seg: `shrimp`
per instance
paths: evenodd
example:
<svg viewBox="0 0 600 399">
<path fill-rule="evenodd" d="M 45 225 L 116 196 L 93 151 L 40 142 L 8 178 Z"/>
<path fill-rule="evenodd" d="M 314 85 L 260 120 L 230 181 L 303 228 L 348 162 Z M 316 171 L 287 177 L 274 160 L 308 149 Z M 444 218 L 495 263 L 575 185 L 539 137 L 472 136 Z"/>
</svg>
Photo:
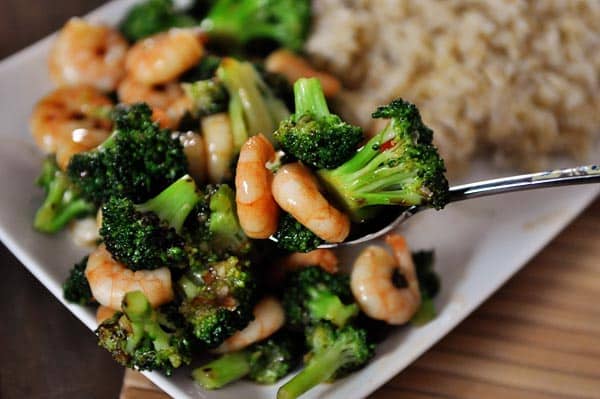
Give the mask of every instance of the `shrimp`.
<svg viewBox="0 0 600 399">
<path fill-rule="evenodd" d="M 297 270 L 309 266 L 318 266 L 330 273 L 336 273 L 338 270 L 338 266 L 339 262 L 337 257 L 334 252 L 328 249 L 318 249 L 305 253 L 294 253 L 289 255 L 282 260 L 282 265 L 284 270 L 289 271 Z"/>
<path fill-rule="evenodd" d="M 34 108 L 30 121 L 30 129 L 38 147 L 46 153 L 55 153 L 60 167 L 64 169 L 73 154 L 89 150 L 103 142 L 111 134 L 111 122 L 107 116 L 106 110 L 113 105 L 111 100 L 95 88 L 88 86 L 71 86 L 58 88 L 40 100 Z"/>
<path fill-rule="evenodd" d="M 101 305 L 114 309 L 120 309 L 122 300 L 127 292 L 138 290 L 143 292 L 153 307 L 172 301 L 174 297 L 170 272 L 168 268 L 164 267 L 152 270 L 143 270 L 133 271 L 127 268 L 122 264 L 114 260 L 102 243 L 98 248 L 89 255 L 85 274 L 94 297 Z"/>
<path fill-rule="evenodd" d="M 51 78 L 58 85 L 72 85 L 85 84 L 93 86 L 100 90 L 108 92 L 114 90 L 124 74 L 125 68 L 125 57 L 127 53 L 128 46 L 127 42 L 118 31 L 107 26 L 91 24 L 79 18 L 71 18 L 61 30 L 50 52 L 48 63 Z"/>
<path fill-rule="evenodd" d="M 368 246 L 355 261 L 351 275 L 351 288 L 354 296 L 362 310 L 369 316 L 375 319 L 383 320 L 390 324 L 402 324 L 410 320 L 419 308 L 421 301 L 419 285 L 411 253 L 404 238 L 396 234 L 391 234 L 386 237 L 387 244 L 393 249 L 395 258 L 390 255 L 386 250 L 378 246 Z M 404 278 L 403 286 L 396 285 L 395 280 L 398 274 Z"/>
<path fill-rule="evenodd" d="M 350 229 L 350 221 L 348 216 L 334 208 L 320 192 L 316 179 L 306 167 L 297 162 L 283 165 L 275 175 L 272 185 L 272 190 L 274 198 L 281 208 L 290 214 L 302 224 L 323 240 L 330 242 L 342 242 L 348 236 Z"/>
<path fill-rule="evenodd" d="M 103 323 L 104 321 L 113 317 L 117 310 L 107 307 L 100 305 L 97 310 L 96 315 L 96 320 L 98 324 L 99 325 Z"/>
<path fill-rule="evenodd" d="M 282 49 L 273 52 L 265 59 L 265 67 L 270 72 L 280 73 L 285 76 L 288 81 L 292 83 L 301 78 L 306 78 L 315 77 L 320 80 L 325 96 L 332 97 L 336 95 L 341 90 L 341 84 L 339 80 L 331 74 L 314 69 L 305 59 L 287 50 Z"/>
<path fill-rule="evenodd" d="M 192 106 L 192 102 L 185 94 L 179 83 L 173 81 L 162 84 L 148 85 L 139 82 L 128 75 L 119 85 L 117 91 L 118 96 L 121 102 L 129 104 L 144 102 L 148 104 L 153 110 L 153 119 L 158 122 L 162 127 L 169 128 L 176 128 L 181 118 Z"/>
<path fill-rule="evenodd" d="M 275 159 L 275 151 L 272 145 L 264 135 L 260 134 L 248 139 L 243 145 L 240 152 L 236 170 L 236 175 L 235 179 L 237 212 L 240 224 L 247 236 L 251 238 L 262 239 L 267 238 L 277 230 L 279 215 L 279 209 L 271 192 L 272 173 L 267 169 L 266 164 Z"/>
<path fill-rule="evenodd" d="M 254 307 L 254 315 L 255 319 L 248 324 L 244 329 L 237 332 L 226 340 L 218 347 L 213 351 L 216 353 L 225 353 L 240 350 L 254 343 L 262 340 L 270 336 L 282 327 L 285 321 L 285 316 L 283 308 L 279 301 L 272 297 L 265 297 Z"/>
<path fill-rule="evenodd" d="M 204 138 L 207 157 L 207 174 L 210 182 L 214 183 L 218 183 L 231 178 L 231 165 L 234 155 L 233 137 L 232 133 L 230 120 L 227 113 L 218 113 L 202 118 L 201 122 L 203 138 Z"/>
<path fill-rule="evenodd" d="M 181 74 L 196 64 L 201 58 L 203 54 L 203 47 L 197 35 L 191 29 L 172 29 L 144 39 L 136 43 L 129 51 L 126 56 L 125 67 L 128 75 L 139 82 L 148 85 L 152 85 L 166 83 L 176 79 Z"/>
<path fill-rule="evenodd" d="M 188 170 L 191 176 L 198 182 L 203 182 L 206 177 L 206 165 L 207 159 L 206 150 L 203 137 L 192 131 L 179 134 L 179 139 L 183 147 L 183 150 L 188 163 Z"/>
</svg>

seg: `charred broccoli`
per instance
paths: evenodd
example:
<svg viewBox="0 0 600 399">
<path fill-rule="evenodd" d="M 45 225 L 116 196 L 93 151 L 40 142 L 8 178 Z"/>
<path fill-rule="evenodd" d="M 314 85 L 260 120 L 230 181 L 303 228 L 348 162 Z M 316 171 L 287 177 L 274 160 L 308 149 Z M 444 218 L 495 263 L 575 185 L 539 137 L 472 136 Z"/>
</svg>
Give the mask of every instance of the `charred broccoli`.
<svg viewBox="0 0 600 399">
<path fill-rule="evenodd" d="M 40 232 L 49 233 L 56 233 L 72 220 L 84 216 L 93 214 L 96 210 L 96 206 L 82 197 L 80 191 L 63 171 L 61 171 L 53 157 L 49 157 L 44 161 L 41 174 L 35 183 L 44 189 L 46 196 L 42 204 L 36 213 L 34 220 L 34 228 Z"/>
<path fill-rule="evenodd" d="M 439 209 L 443 208 L 448 200 L 448 183 L 444 174 L 445 170 L 444 162 L 440 157 L 436 148 L 432 143 L 433 133 L 422 121 L 417 106 L 398 98 L 386 106 L 379 107 L 373 114 L 373 118 L 389 118 L 390 122 L 384 129 L 371 139 L 350 159 L 335 169 L 331 170 L 320 169 L 318 173 L 327 188 L 337 199 L 355 222 L 360 222 L 374 216 L 381 205 L 398 205 L 402 206 L 427 205 Z"/>
<path fill-rule="evenodd" d="M 173 138 L 170 131 L 160 128 L 151 120 L 152 110 L 145 104 L 136 104 L 129 106 L 119 106 L 112 112 L 116 129 L 108 139 L 94 150 L 76 154 L 71 158 L 67 170 L 68 176 L 80 190 L 84 197 L 97 204 L 101 204 L 113 197 L 126 197 L 137 203 L 143 202 L 156 195 L 180 177 L 187 173 L 187 161 L 179 139 Z"/>
<path fill-rule="evenodd" d="M 287 119 L 281 122 L 274 136 L 277 141 L 285 151 L 308 165 L 318 168 L 332 169 L 340 165 L 354 155 L 358 146 L 363 139 L 362 129 L 345 122 L 338 116 L 330 113 L 320 82 L 317 78 L 303 78 L 296 81 L 294 85 L 295 113 Z"/>
<path fill-rule="evenodd" d="M 157 196 L 142 204 L 135 204 L 127 198 L 112 197 L 102 206 L 102 225 L 100 229 L 100 234 L 108 250 L 115 259 L 123 263 L 132 270 L 153 269 L 165 266 L 174 267 L 187 266 L 187 258 L 185 250 L 185 240 L 180 234 L 183 225 L 189 214 L 203 196 L 197 192 L 197 188 L 191 176 L 185 175 L 164 190 Z"/>
<path fill-rule="evenodd" d="M 138 370 L 160 370 L 169 376 L 174 369 L 191 362 L 190 346 L 189 342 L 180 326 L 168 318 L 168 314 L 164 314 L 159 310 L 153 310 L 149 302 L 141 291 L 131 291 L 124 296 L 122 307 L 122 312 L 117 312 L 114 316 L 100 324 L 96 331 L 100 345 L 110 352 L 115 360 L 121 365 Z"/>
<path fill-rule="evenodd" d="M 247 376 L 251 380 L 264 384 L 273 384 L 288 374 L 298 365 L 301 358 L 303 346 L 296 336 L 286 331 L 280 331 L 271 337 L 242 350 L 225 354 L 201 367 L 194 370 L 192 374 L 195 381 L 207 389 L 216 389 Z"/>
<path fill-rule="evenodd" d="M 92 295 L 89 283 L 85 275 L 85 271 L 87 264 L 88 257 L 86 256 L 70 270 L 69 274 L 63 285 L 63 295 L 66 300 L 70 302 L 82 305 L 89 305 L 94 303 L 95 301 Z"/>
</svg>

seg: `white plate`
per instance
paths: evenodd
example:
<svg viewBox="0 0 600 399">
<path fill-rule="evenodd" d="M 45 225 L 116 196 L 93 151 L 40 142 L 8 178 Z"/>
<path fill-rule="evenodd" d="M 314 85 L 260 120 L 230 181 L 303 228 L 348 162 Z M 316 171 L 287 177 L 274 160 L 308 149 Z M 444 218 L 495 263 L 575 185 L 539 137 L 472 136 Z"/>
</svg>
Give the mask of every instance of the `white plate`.
<svg viewBox="0 0 600 399">
<path fill-rule="evenodd" d="M 429 211 L 416 216 L 403 228 L 413 249 L 436 248 L 437 268 L 442 278 L 442 290 L 435 302 L 440 316 L 422 328 L 400 327 L 390 338 L 377 348 L 377 355 L 367 368 L 333 384 L 325 384 L 307 394 L 306 398 L 326 397 L 344 399 L 366 396 L 403 369 L 458 324 L 544 246 L 581 211 L 599 192 L 598 186 L 582 186 L 523 193 L 518 193 L 452 205 L 442 212 Z M 27 125 L 27 121 L 33 105 L 45 93 L 52 89 L 47 73 L 46 58 L 51 40 L 51 36 L 0 63 L 0 119 L 2 123 L 0 136 L 0 239 L 41 282 L 72 312 L 91 329 L 97 327 L 93 313 L 81 307 L 65 303 L 62 297 L 61 285 L 69 269 L 85 252 L 73 246 L 66 235 L 50 237 L 35 233 L 31 226 L 34 213 L 42 198 L 42 193 L 32 185 L 39 171 L 41 157 L 32 144 Z M 169 379 L 158 373 L 144 373 L 155 383 L 173 397 L 230 398 L 274 398 L 277 386 L 265 387 L 246 382 L 240 382 L 219 391 L 206 392 L 195 385 L 189 377 L 189 369 L 183 369 Z M 91 19 L 114 23 L 132 1 L 115 1 L 90 14 Z M 507 174 L 481 164 L 467 180 Z"/>
</svg>

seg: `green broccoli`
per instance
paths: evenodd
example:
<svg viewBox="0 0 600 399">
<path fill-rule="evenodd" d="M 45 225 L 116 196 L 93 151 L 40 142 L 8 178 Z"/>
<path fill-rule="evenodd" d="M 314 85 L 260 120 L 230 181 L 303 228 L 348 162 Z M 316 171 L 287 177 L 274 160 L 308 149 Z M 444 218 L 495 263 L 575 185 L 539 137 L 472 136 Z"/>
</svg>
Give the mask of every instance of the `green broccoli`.
<svg viewBox="0 0 600 399">
<path fill-rule="evenodd" d="M 185 364 L 189 364 L 191 360 L 190 344 L 184 333 L 183 329 L 159 310 L 153 310 L 149 302 L 141 291 L 131 291 L 124 296 L 122 307 L 122 312 L 117 312 L 114 316 L 100 324 L 96 331 L 100 345 L 110 352 L 115 360 L 121 365 L 138 370 L 160 370 L 171 376 L 173 370 Z"/>
<path fill-rule="evenodd" d="M 437 209 L 443 208 L 448 201 L 449 192 L 444 163 L 432 142 L 433 131 L 423 124 L 418 109 L 412 104 L 398 98 L 386 106 L 379 107 L 373 114 L 373 118 L 391 118 L 390 122 L 384 129 L 371 139 L 350 159 L 335 169 L 331 170 L 320 169 L 317 173 L 326 187 L 336 198 L 349 214 L 353 221 L 361 222 L 372 217 L 381 209 L 380 205 L 421 206 L 431 206 Z"/>
<path fill-rule="evenodd" d="M 185 240 L 180 234 L 184 223 L 190 213 L 203 196 L 197 192 L 197 188 L 191 176 L 185 175 L 164 190 L 157 196 L 142 204 L 135 204 L 127 198 L 112 197 L 102 206 L 102 225 L 100 229 L 100 234 L 108 250 L 115 259 L 123 263 L 132 270 L 153 269 L 165 266 L 174 267 L 187 266 L 187 259 L 185 248 Z"/>
<path fill-rule="evenodd" d="M 255 303 L 256 285 L 255 278 L 249 262 L 241 260 L 234 256 L 218 261 L 208 262 L 203 254 L 199 252 L 197 258 L 192 258 L 189 269 L 180 279 L 177 284 L 183 300 L 179 310 L 188 324 L 194 336 L 207 347 L 216 347 L 235 332 L 244 328 L 253 318 L 253 307 Z"/>
<path fill-rule="evenodd" d="M 282 249 L 292 252 L 308 252 L 313 250 L 323 243 L 323 240 L 317 236 L 288 213 L 284 213 L 280 218 L 277 231 L 275 232 L 274 237 L 277 241 L 277 246 Z"/>
<path fill-rule="evenodd" d="M 40 232 L 49 233 L 56 233 L 72 220 L 84 216 L 94 214 L 96 207 L 91 203 L 83 198 L 79 190 L 64 172 L 60 170 L 53 157 L 47 157 L 42 166 L 42 172 L 35 183 L 44 189 L 46 196 L 42 204 L 36 213 L 34 220 L 34 228 Z"/>
<path fill-rule="evenodd" d="M 289 118 L 281 122 L 274 136 L 277 141 L 285 151 L 308 165 L 318 168 L 332 169 L 339 166 L 354 155 L 358 146 L 363 139 L 362 128 L 344 122 L 339 116 L 330 113 L 320 82 L 317 78 L 303 78 L 297 80 L 294 85 L 295 113 Z"/>
<path fill-rule="evenodd" d="M 175 27 L 188 27 L 196 25 L 197 21 L 192 17 L 176 10 L 172 0 L 146 0 L 145 2 L 134 5 L 128 12 L 123 20 L 120 24 L 119 28 L 122 33 L 130 42 L 134 42 L 146 37 L 169 29 Z"/>
<path fill-rule="evenodd" d="M 216 72 L 217 76 L 227 89 L 230 98 L 228 108 L 231 124 L 234 147 L 237 153 L 245 141 L 250 137 L 260 133 L 270 138 L 280 121 L 286 119 L 289 115 L 289 111 L 283 102 L 274 95 L 251 63 L 238 61 L 232 58 L 224 58 Z"/>
<path fill-rule="evenodd" d="M 440 287 L 440 281 L 438 276 L 433 269 L 434 261 L 434 251 L 421 251 L 413 253 L 413 259 L 415 266 L 421 294 L 421 305 L 416 314 L 412 317 L 411 322 L 414 325 L 423 325 L 435 318 L 436 314 L 436 310 L 432 299 L 439 293 Z"/>
<path fill-rule="evenodd" d="M 216 71 L 219 66 L 221 62 L 221 57 L 209 54 L 203 56 L 197 65 L 193 67 L 182 75 L 179 80 L 186 83 L 190 83 L 202 80 L 206 80 L 211 79 L 215 76 Z"/>
<path fill-rule="evenodd" d="M 191 114 L 197 118 L 217 113 L 226 111 L 228 104 L 228 94 L 224 86 L 213 79 L 207 79 L 205 80 L 201 80 L 191 83 L 183 83 L 182 86 L 186 95 L 191 101 L 193 105 L 192 106 Z"/>
<path fill-rule="evenodd" d="M 303 346 L 296 336 L 286 331 L 280 331 L 271 337 L 242 350 L 225 354 L 201 367 L 194 370 L 192 374 L 195 381 L 207 389 L 216 389 L 247 376 L 252 380 L 262 384 L 273 384 L 288 374 L 298 365 L 301 358 Z"/>
<path fill-rule="evenodd" d="M 217 0 L 206 16 L 201 22 L 200 26 L 209 36 L 212 41 L 219 41 L 225 43 L 227 48 L 242 47 L 250 42 L 258 40 L 270 40 L 294 51 L 300 51 L 306 38 L 310 22 L 310 0 Z"/>
<path fill-rule="evenodd" d="M 63 295 L 66 300 L 70 302 L 82 305 L 90 305 L 96 302 L 95 301 L 92 295 L 89 283 L 85 275 L 85 271 L 87 264 L 88 257 L 86 256 L 71 269 L 67 278 L 63 284 Z"/>
<path fill-rule="evenodd" d="M 143 202 L 156 195 L 180 177 L 187 173 L 187 160 L 179 139 L 173 138 L 170 131 L 160 128 L 151 119 L 152 110 L 145 104 L 137 104 L 129 106 L 117 106 L 113 113 L 116 129 L 110 137 L 96 149 L 73 155 L 67 169 L 68 176 L 80 190 L 84 197 L 97 204 L 101 204 L 113 197 L 126 197 L 137 203 Z"/>
<path fill-rule="evenodd" d="M 307 328 L 307 344 L 311 351 L 306 358 L 307 360 L 305 368 L 298 374 L 279 389 L 277 399 L 291 399 L 296 398 L 320 383 L 336 379 L 364 366 L 374 356 L 374 345 L 368 341 L 366 330 L 350 325 L 338 329 L 326 321 Z"/>
<path fill-rule="evenodd" d="M 251 241 L 245 234 L 241 227 L 237 216 L 234 191 L 226 184 L 221 184 L 211 189 L 209 203 L 210 215 L 207 224 L 212 249 L 221 253 L 229 253 L 239 255 L 245 254 L 249 252 L 251 248 Z"/>
<path fill-rule="evenodd" d="M 317 266 L 312 266 L 290 273 L 287 277 L 284 285 L 282 302 L 286 315 L 286 321 L 290 328 L 297 329 L 302 329 L 311 324 L 325 320 L 332 322 L 337 326 L 343 326 L 359 313 L 359 308 L 354 302 L 347 275 L 329 273 Z"/>
</svg>

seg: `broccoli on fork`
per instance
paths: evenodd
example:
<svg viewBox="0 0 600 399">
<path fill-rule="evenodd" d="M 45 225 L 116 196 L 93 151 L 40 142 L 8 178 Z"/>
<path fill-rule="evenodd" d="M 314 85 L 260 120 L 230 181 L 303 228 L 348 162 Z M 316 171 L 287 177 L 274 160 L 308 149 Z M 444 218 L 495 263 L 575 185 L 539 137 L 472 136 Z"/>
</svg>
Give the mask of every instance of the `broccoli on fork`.
<svg viewBox="0 0 600 399">
<path fill-rule="evenodd" d="M 398 98 L 386 106 L 380 107 L 371 115 L 375 118 L 389 118 L 390 122 L 384 129 L 371 139 L 350 159 L 335 169 L 331 170 L 320 169 L 318 175 L 326 187 L 345 209 L 353 221 L 361 222 L 374 216 L 380 209 L 380 205 L 398 205 L 402 206 L 425 205 L 440 209 L 448 202 L 448 183 L 445 176 L 445 165 L 432 142 L 433 132 L 422 121 L 417 106 Z"/>
<path fill-rule="evenodd" d="M 46 193 L 44 201 L 36 213 L 34 220 L 34 228 L 40 232 L 49 233 L 56 233 L 72 220 L 84 216 L 92 214 L 96 211 L 96 207 L 91 203 L 82 197 L 78 188 L 64 172 L 60 170 L 53 157 L 49 157 L 44 161 L 41 174 L 37 179 L 36 183 L 43 188 Z"/>
<path fill-rule="evenodd" d="M 168 314 L 163 314 L 158 310 L 153 310 L 147 299 L 141 291 L 131 291 L 124 296 L 122 307 L 122 312 L 118 312 L 111 318 L 100 324 L 96 331 L 99 341 L 99 345 L 108 350 L 116 361 L 123 366 L 140 370 L 160 370 L 170 375 L 174 369 L 191 362 L 190 345 L 182 329 L 173 320 L 169 320 Z"/>
<path fill-rule="evenodd" d="M 120 261 L 133 270 L 148 269 L 153 269 L 164 266 L 176 267 L 181 265 L 187 266 L 187 259 L 185 248 L 185 240 L 180 234 L 184 223 L 190 213 L 202 198 L 191 176 L 185 175 L 165 189 L 157 196 L 142 204 L 137 205 L 127 198 L 112 197 L 102 206 L 102 225 L 100 229 L 100 233 L 108 250 L 116 260 Z"/>
<path fill-rule="evenodd" d="M 317 78 L 303 78 L 296 81 L 294 85 L 295 113 L 289 118 L 281 122 L 274 136 L 284 150 L 306 164 L 319 168 L 331 169 L 337 167 L 354 155 L 357 147 L 363 139 L 361 128 L 346 123 L 339 116 L 330 113 L 320 82 Z"/>
</svg>

